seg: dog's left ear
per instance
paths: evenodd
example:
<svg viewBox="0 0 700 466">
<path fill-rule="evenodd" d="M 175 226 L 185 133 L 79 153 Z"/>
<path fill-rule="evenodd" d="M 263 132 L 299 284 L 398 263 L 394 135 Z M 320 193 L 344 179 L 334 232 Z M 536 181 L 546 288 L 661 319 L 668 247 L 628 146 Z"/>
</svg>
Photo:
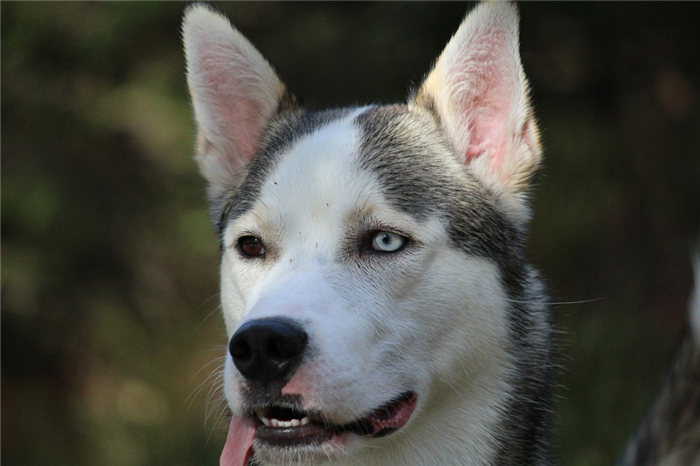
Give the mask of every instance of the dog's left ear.
<svg viewBox="0 0 700 466">
<path fill-rule="evenodd" d="M 523 197 L 531 176 L 539 165 L 541 154 L 538 132 L 528 97 L 528 86 L 521 64 L 519 50 L 519 20 L 516 6 L 507 2 L 480 3 L 467 17 L 446 47 L 420 89 L 408 105 L 426 108 L 436 114 L 460 161 L 468 165 L 473 173 L 488 186 L 524 207 Z"/>
</svg>

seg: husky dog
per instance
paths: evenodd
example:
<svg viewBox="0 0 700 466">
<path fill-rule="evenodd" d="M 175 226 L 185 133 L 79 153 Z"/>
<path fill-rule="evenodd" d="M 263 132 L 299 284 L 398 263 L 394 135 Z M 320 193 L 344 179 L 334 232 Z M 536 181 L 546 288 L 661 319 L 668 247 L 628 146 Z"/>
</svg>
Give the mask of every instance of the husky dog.
<svg viewBox="0 0 700 466">
<path fill-rule="evenodd" d="M 552 389 L 550 322 L 542 286 L 524 255 L 524 233 L 529 214 L 526 198 L 528 181 L 540 162 L 541 147 L 519 55 L 517 10 L 511 3 L 482 4 L 468 15 L 421 86 L 404 105 L 356 107 L 313 112 L 300 108 L 267 61 L 224 17 L 199 4 L 187 10 L 183 25 L 188 79 L 198 131 L 197 160 L 208 185 L 211 209 L 221 242 L 221 300 L 230 343 L 223 382 L 232 417 L 221 463 L 242 466 L 252 459 L 262 464 L 455 465 L 548 463 Z"/>
<path fill-rule="evenodd" d="M 524 255 L 524 233 L 530 214 L 527 202 L 528 185 L 541 160 L 541 147 L 519 54 L 517 7 L 501 2 L 480 4 L 466 18 L 421 85 L 403 105 L 354 107 L 314 112 L 303 109 L 260 53 L 221 15 L 200 4 L 186 11 L 183 28 L 188 80 L 198 132 L 197 160 L 208 185 L 212 218 L 218 230 L 221 249 L 221 300 L 229 342 L 223 386 L 232 415 L 221 465 L 239 465 L 540 465 L 549 464 L 553 373 L 550 317 L 542 284 Z"/>
</svg>

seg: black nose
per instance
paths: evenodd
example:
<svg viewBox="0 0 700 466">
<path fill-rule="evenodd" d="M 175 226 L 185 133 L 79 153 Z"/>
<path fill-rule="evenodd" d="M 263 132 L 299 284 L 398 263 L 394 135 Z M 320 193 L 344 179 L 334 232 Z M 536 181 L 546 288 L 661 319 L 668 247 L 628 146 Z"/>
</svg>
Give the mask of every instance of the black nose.
<svg viewBox="0 0 700 466">
<path fill-rule="evenodd" d="M 299 324 L 289 319 L 275 318 L 265 318 L 250 321 L 241 326 L 234 334 L 229 344 L 229 351 L 237 368 L 246 379 L 267 382 L 285 379 L 289 375 L 297 368 L 301 360 L 308 341 L 308 336 Z"/>
</svg>

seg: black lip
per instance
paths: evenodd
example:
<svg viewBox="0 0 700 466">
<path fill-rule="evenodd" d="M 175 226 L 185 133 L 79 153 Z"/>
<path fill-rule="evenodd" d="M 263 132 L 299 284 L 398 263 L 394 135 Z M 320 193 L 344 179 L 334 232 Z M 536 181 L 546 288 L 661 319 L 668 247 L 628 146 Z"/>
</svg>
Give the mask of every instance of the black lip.
<svg viewBox="0 0 700 466">
<path fill-rule="evenodd" d="M 256 431 L 256 439 L 277 446 L 286 446 L 291 447 L 303 445 L 317 444 L 329 441 L 335 434 L 335 432 L 328 430 L 317 424 L 311 422 L 303 426 L 283 428 L 267 426 L 260 424 Z"/>
<path fill-rule="evenodd" d="M 397 403 L 408 401 L 415 396 L 414 392 L 406 392 L 375 409 L 369 415 L 346 424 L 339 425 L 321 421 L 322 416 L 287 408 L 269 407 L 265 411 L 278 413 L 286 412 L 286 416 L 279 416 L 283 418 L 298 418 L 309 417 L 310 421 L 307 425 L 292 427 L 278 427 L 266 426 L 254 415 L 258 423 L 256 438 L 260 441 L 282 447 L 286 446 L 290 447 L 303 445 L 318 444 L 331 440 L 333 436 L 350 432 L 363 437 L 379 438 L 389 435 L 399 429 L 393 428 L 385 428 L 376 432 L 370 420 L 371 417 L 389 417 L 392 411 L 391 406 Z"/>
</svg>

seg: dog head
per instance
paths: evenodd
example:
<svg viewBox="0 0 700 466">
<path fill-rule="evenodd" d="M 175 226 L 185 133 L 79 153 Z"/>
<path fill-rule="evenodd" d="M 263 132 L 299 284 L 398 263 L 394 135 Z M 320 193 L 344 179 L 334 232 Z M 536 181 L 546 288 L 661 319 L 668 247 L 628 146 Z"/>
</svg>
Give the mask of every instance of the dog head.
<svg viewBox="0 0 700 466">
<path fill-rule="evenodd" d="M 316 112 L 302 110 L 267 61 L 223 16 L 200 4 L 189 8 L 183 21 L 188 79 L 198 131 L 197 160 L 208 185 L 212 215 L 221 240 L 221 298 L 229 342 L 225 371 L 225 391 L 233 416 L 221 464 L 245 464 L 253 454 L 260 462 L 313 464 L 323 461 L 384 454 L 383 465 L 401 456 L 394 441 L 414 429 L 429 437 L 455 424 L 478 438 L 485 426 L 496 423 L 507 392 L 507 374 L 514 369 L 508 346 L 510 298 L 523 296 L 519 285 L 527 274 L 521 251 L 521 231 L 529 215 L 525 197 L 529 178 L 540 161 L 540 147 L 518 51 L 518 17 L 513 4 L 481 4 L 467 17 L 423 83 L 405 105 L 360 107 Z M 493 449 L 492 438 L 463 445 L 484 456 Z"/>
</svg>

